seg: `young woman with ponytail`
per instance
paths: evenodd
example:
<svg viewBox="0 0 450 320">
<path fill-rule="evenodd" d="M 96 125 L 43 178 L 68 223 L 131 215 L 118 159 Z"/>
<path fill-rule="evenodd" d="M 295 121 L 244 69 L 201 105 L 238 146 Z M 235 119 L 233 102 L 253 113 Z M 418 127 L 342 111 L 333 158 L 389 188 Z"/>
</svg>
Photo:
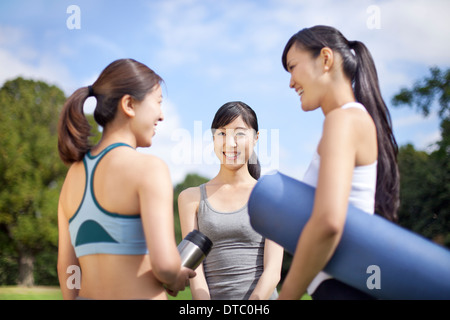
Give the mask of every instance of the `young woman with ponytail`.
<svg viewBox="0 0 450 320">
<path fill-rule="evenodd" d="M 290 38 L 283 52 L 282 59 L 283 66 L 291 75 L 290 86 L 299 94 L 303 111 L 311 111 L 320 108 L 325 116 L 322 135 L 316 152 L 304 178 L 304 182 L 316 187 L 315 200 L 312 214 L 299 239 L 294 257 L 280 294 L 280 299 L 299 299 L 306 290 L 312 295 L 313 299 L 370 299 L 371 297 L 335 279 L 321 271 L 333 254 L 342 234 L 346 217 L 347 205 L 351 203 L 369 214 L 377 213 L 392 221 L 397 219 L 396 213 L 399 203 L 399 177 L 397 165 L 397 145 L 393 134 L 389 112 L 381 96 L 376 69 L 370 53 L 364 44 L 358 41 L 348 41 L 336 28 L 325 26 L 316 26 L 301 30 Z"/>
<path fill-rule="evenodd" d="M 254 299 L 275 299 L 277 295 L 276 287 L 280 278 L 283 249 L 272 241 L 266 240 L 252 229 L 247 210 L 247 204 L 250 194 L 260 175 L 260 166 L 254 150 L 259 134 L 256 114 L 247 104 L 238 101 L 226 103 L 217 111 L 211 126 L 214 143 L 214 150 L 221 163 L 218 175 L 208 182 L 200 186 L 187 189 L 180 194 L 178 199 L 180 219 L 183 237 L 195 228 L 207 236 L 213 241 L 212 250 L 201 265 L 197 269 L 197 276 L 189 281 L 193 299 L 233 300 Z"/>
<path fill-rule="evenodd" d="M 61 113 L 58 131 L 59 135 L 58 146 L 61 159 L 70 166 L 60 196 L 58 210 L 59 245 L 58 252 L 58 275 L 64 299 L 168 299 L 165 290 L 173 295 L 184 288 L 189 278 L 195 275 L 194 271 L 181 267 L 181 262 L 174 238 L 173 219 L 173 190 L 167 165 L 157 157 L 136 152 L 136 147 L 151 147 L 157 123 L 163 120 L 161 85 L 162 79 L 153 71 L 143 64 L 131 59 L 120 59 L 105 68 L 93 85 L 76 90 L 67 100 Z M 103 127 L 102 138 L 96 146 L 89 145 L 90 126 L 83 112 L 83 104 L 89 96 L 95 97 L 97 101 L 94 117 L 97 123 Z"/>
</svg>

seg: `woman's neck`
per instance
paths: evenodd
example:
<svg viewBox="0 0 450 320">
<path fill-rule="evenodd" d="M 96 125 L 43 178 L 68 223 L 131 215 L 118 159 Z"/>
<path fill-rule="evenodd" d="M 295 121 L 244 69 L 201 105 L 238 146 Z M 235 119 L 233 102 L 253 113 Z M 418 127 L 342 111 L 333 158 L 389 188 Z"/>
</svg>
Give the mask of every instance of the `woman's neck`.
<svg viewBox="0 0 450 320">
<path fill-rule="evenodd" d="M 93 148 L 94 151 L 103 149 L 112 144 L 121 142 L 122 143 L 126 143 L 136 149 L 136 141 L 135 137 L 126 130 L 110 127 L 106 127 L 103 132 L 102 137 L 98 144 Z"/>
<path fill-rule="evenodd" d="M 347 103 L 356 101 L 351 83 L 352 82 L 341 79 L 341 81 L 336 81 L 332 83 L 327 91 L 327 94 L 322 101 L 321 106 L 323 112 L 325 116 L 331 111 L 335 109 L 339 108 Z"/>
<path fill-rule="evenodd" d="M 239 168 L 240 169 L 235 170 L 228 168 L 221 164 L 221 168 L 218 174 L 212 181 L 221 184 L 226 184 L 235 185 L 243 183 L 253 183 L 255 180 L 249 173 L 247 165 L 246 164 Z"/>
</svg>

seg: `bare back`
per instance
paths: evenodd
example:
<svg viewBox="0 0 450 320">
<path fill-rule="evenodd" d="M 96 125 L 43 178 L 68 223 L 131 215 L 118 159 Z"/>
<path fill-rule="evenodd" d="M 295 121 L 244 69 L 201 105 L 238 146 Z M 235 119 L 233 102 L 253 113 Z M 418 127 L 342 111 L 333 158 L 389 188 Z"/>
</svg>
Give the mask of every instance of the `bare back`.
<svg viewBox="0 0 450 320">
<path fill-rule="evenodd" d="M 162 283 L 156 277 L 152 271 L 150 255 L 91 254 L 82 256 L 78 259 L 82 272 L 81 288 L 79 293 L 82 297 L 98 299 L 167 299 Z M 142 213 L 142 204 L 148 201 L 162 201 L 154 197 L 158 195 L 147 194 L 144 200 L 140 193 L 143 176 L 150 173 L 160 165 L 160 161 L 150 156 L 141 154 L 130 148 L 116 148 L 105 155 L 99 163 L 93 176 L 93 192 L 100 207 L 107 211 L 122 215 L 136 215 Z M 74 216 L 83 200 L 86 181 L 85 166 L 83 162 L 77 162 L 70 167 L 60 197 L 60 210 L 68 221 Z M 151 228 L 147 228 L 151 220 L 145 212 L 141 216 L 146 237 L 151 242 Z M 95 151 L 91 154 L 95 155 Z"/>
</svg>

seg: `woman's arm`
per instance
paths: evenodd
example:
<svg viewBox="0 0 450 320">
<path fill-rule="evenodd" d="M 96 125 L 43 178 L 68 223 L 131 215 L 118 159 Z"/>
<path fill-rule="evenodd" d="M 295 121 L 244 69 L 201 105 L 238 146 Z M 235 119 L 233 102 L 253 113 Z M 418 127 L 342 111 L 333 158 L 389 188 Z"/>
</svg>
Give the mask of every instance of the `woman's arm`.
<svg viewBox="0 0 450 320">
<path fill-rule="evenodd" d="M 256 286 L 249 299 L 252 300 L 265 300 L 269 299 L 274 291 L 280 280 L 282 263 L 283 259 L 283 248 L 274 242 L 266 239 L 265 241 L 264 256 L 264 270 Z"/>
<path fill-rule="evenodd" d="M 74 287 L 67 285 L 67 281 L 70 276 L 76 276 L 76 274 L 71 271 L 67 273 L 69 266 L 76 266 L 78 271 L 80 271 L 79 267 L 79 263 L 70 239 L 68 219 L 64 213 L 61 203 L 58 203 L 58 256 L 57 267 L 58 277 L 62 294 L 64 300 L 74 300 L 78 295 L 79 290 L 76 285 L 81 283 L 81 278 L 73 280 L 78 283 L 72 283 Z M 81 271 L 77 274 L 81 276 Z"/>
<path fill-rule="evenodd" d="M 155 157 L 143 155 L 142 162 L 138 163 L 136 172 L 139 174 L 139 182 L 138 193 L 140 205 L 140 210 L 152 267 L 155 275 L 162 283 L 166 284 L 170 294 L 175 295 L 178 291 L 183 290 L 189 277 L 195 276 L 195 272 L 187 268 L 182 268 L 180 256 L 176 246 L 174 231 L 173 210 L 173 189 L 168 168 L 166 164 L 161 160 Z"/>
<path fill-rule="evenodd" d="M 194 229 L 198 229 L 197 216 L 198 206 L 200 199 L 200 191 L 198 187 L 196 188 L 190 188 L 181 192 L 178 198 L 178 204 L 180 221 L 183 238 Z M 194 300 L 209 300 L 210 298 L 209 290 L 204 273 L 203 264 L 200 264 L 196 271 L 197 274 L 194 278 L 190 279 L 190 286 L 192 295 Z"/>
<path fill-rule="evenodd" d="M 313 211 L 300 236 L 298 242 L 291 266 L 283 285 L 279 299 L 299 299 L 305 293 L 308 286 L 318 272 L 322 270 L 332 256 L 340 240 L 344 227 L 353 171 L 355 165 L 356 143 L 358 136 L 355 132 L 351 118 L 345 116 L 342 110 L 336 110 L 328 114 L 325 120 L 322 138 L 319 147 L 319 153 L 321 158 L 318 182 L 316 190 Z"/>
</svg>

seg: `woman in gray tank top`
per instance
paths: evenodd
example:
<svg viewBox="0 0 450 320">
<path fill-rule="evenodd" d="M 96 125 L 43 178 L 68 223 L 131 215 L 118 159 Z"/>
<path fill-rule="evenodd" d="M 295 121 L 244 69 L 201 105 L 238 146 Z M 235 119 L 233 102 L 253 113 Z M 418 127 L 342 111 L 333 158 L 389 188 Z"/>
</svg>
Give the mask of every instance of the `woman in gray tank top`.
<svg viewBox="0 0 450 320">
<path fill-rule="evenodd" d="M 260 166 L 253 149 L 258 139 L 258 126 L 255 112 L 243 102 L 230 102 L 225 104 L 217 111 L 211 127 L 213 135 L 215 152 L 221 163 L 219 174 L 204 185 L 184 190 L 178 198 L 181 225 L 183 237 L 194 229 L 198 229 L 212 240 L 213 244 L 212 250 L 204 261 L 196 270 L 197 276 L 190 280 L 193 299 L 221 299 L 231 300 L 254 299 L 274 299 L 278 297 L 276 287 L 280 279 L 283 252 L 283 248 L 271 241 L 266 240 L 251 227 L 247 210 L 247 204 L 250 193 L 260 175 Z"/>
</svg>

